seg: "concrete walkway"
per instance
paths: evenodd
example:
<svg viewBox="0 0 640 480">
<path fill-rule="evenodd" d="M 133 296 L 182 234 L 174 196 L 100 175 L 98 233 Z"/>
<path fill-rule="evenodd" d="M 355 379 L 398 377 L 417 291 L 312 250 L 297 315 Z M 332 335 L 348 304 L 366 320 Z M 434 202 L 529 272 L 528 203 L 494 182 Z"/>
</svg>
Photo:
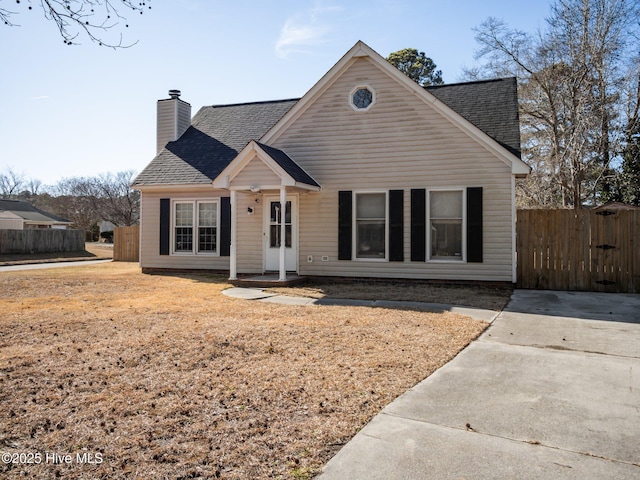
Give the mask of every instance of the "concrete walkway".
<svg viewBox="0 0 640 480">
<path fill-rule="evenodd" d="M 515 291 L 510 303 L 481 337 L 445 366 L 390 404 L 354 437 L 325 467 L 318 480 L 369 479 L 640 479 L 640 295 L 527 291 Z"/>
</svg>

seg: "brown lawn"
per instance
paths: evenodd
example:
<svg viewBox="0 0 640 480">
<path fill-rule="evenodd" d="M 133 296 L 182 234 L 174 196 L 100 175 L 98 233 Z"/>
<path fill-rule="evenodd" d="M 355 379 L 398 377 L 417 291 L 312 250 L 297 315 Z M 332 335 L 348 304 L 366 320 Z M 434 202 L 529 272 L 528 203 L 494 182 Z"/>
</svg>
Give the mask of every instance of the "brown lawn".
<svg viewBox="0 0 640 480">
<path fill-rule="evenodd" d="M 228 286 L 223 279 L 205 275 L 161 276 L 142 275 L 135 264 L 111 263 L 91 267 L 0 273 L 0 454 L 28 454 L 20 461 L 31 460 L 40 464 L 0 463 L 0 478 L 130 479 L 177 478 L 255 479 L 260 478 L 304 479 L 313 477 L 336 452 L 385 405 L 448 361 L 486 328 L 485 323 L 453 314 L 351 307 L 292 307 L 227 298 L 219 293 Z M 71 455 L 71 464 L 55 463 L 53 455 Z M 81 460 L 103 460 L 94 464 L 78 462 L 77 453 Z"/>
</svg>

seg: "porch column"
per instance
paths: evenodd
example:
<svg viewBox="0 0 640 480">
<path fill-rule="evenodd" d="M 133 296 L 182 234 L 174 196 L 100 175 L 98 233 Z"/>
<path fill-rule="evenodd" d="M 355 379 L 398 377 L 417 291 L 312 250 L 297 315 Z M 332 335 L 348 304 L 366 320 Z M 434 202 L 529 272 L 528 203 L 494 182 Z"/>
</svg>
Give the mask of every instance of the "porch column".
<svg viewBox="0 0 640 480">
<path fill-rule="evenodd" d="M 280 204 L 281 226 L 280 224 L 281 231 L 280 238 L 279 277 L 279 281 L 286 281 L 286 187 L 282 186 L 280 190 Z"/>
<path fill-rule="evenodd" d="M 230 194 L 231 217 L 230 248 L 230 275 L 229 280 L 237 280 L 237 266 L 236 255 L 237 251 L 236 247 L 237 233 L 237 192 L 231 189 Z"/>
</svg>

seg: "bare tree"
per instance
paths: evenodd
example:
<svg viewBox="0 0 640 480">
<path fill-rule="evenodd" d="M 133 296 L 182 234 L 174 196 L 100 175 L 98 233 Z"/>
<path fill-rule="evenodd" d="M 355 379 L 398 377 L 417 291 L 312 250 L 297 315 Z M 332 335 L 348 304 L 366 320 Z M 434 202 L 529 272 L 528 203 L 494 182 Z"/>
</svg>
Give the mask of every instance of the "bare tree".
<svg viewBox="0 0 640 480">
<path fill-rule="evenodd" d="M 94 207 L 103 219 L 112 223 L 117 226 L 128 226 L 136 224 L 139 220 L 139 192 L 130 188 L 135 176 L 135 172 L 131 170 L 112 174 L 110 173 L 101 175 L 90 180 L 90 186 L 92 193 L 91 197 L 95 200 Z"/>
<path fill-rule="evenodd" d="M 78 211 L 99 221 L 108 221 L 117 226 L 129 226 L 137 223 L 139 219 L 139 193 L 129 188 L 135 175 L 134 171 L 125 171 L 114 174 L 108 173 L 93 177 L 75 177 L 65 179 L 58 183 L 55 195 L 73 198 L 73 208 Z"/>
<path fill-rule="evenodd" d="M 87 231 L 93 231 L 96 226 L 102 219 L 95 211 L 89 198 L 81 194 L 81 190 L 78 186 L 79 182 L 77 178 L 63 179 L 50 189 L 50 194 L 41 195 L 38 202 L 39 206 L 70 220 L 74 223 L 74 227 L 80 229 Z"/>
<path fill-rule="evenodd" d="M 126 48 L 132 44 L 123 44 L 123 38 L 120 32 L 118 41 L 114 42 L 106 39 L 104 34 L 124 25 L 125 29 L 129 27 L 126 17 L 119 12 L 124 8 L 132 13 L 142 14 L 145 10 L 150 9 L 151 0 L 136 2 L 129 0 L 38 0 L 40 6 L 46 19 L 53 22 L 56 26 L 60 35 L 66 44 L 71 45 L 78 44 L 79 36 L 84 35 L 97 44 L 114 48 Z M 17 0 L 13 8 L 0 7 L 0 20 L 7 26 L 16 26 L 15 17 L 28 11 L 33 11 L 32 0 L 23 1 Z"/>
<path fill-rule="evenodd" d="M 7 199 L 17 198 L 18 196 L 28 183 L 24 175 L 24 174 L 16 172 L 12 168 L 8 168 L 5 173 L 0 173 L 0 197 Z"/>
<path fill-rule="evenodd" d="M 492 76 L 516 75 L 520 81 L 520 107 L 524 156 L 533 168 L 532 175 L 518 186 L 520 205 L 530 205 L 579 208 L 605 197 L 613 176 L 612 161 L 620 155 L 622 136 L 619 92 L 629 66 L 629 56 L 638 46 L 638 18 L 640 7 L 638 0 L 556 0 L 552 5 L 551 16 L 547 19 L 548 29 L 535 35 L 510 29 L 501 21 L 491 18 L 484 22 L 477 31 L 477 40 L 481 46 L 478 56 L 486 61 L 484 68 L 470 73 L 475 77 L 491 72 Z"/>
</svg>

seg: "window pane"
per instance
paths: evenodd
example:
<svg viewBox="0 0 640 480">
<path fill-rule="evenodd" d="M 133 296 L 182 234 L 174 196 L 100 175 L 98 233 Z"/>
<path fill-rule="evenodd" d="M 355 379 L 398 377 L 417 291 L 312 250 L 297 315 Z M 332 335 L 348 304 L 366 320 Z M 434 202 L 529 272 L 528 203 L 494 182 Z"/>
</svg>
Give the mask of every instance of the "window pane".
<svg viewBox="0 0 640 480">
<path fill-rule="evenodd" d="M 381 219 L 385 219 L 386 203 L 386 194 L 382 193 L 374 193 L 370 194 L 357 194 L 356 199 L 357 204 L 356 207 L 356 217 L 359 219 L 373 219 L 371 218 Z"/>
<path fill-rule="evenodd" d="M 190 253 L 193 249 L 193 227 L 175 227 L 175 252 L 184 252 L 189 251 Z"/>
<path fill-rule="evenodd" d="M 175 223 L 176 227 L 187 226 L 193 226 L 193 203 L 175 203 Z"/>
<path fill-rule="evenodd" d="M 200 252 L 216 252 L 216 227 L 199 227 L 198 250 Z"/>
<path fill-rule="evenodd" d="M 371 258 L 384 259 L 386 256 L 386 193 L 364 193 L 362 194 L 356 194 L 356 258 Z"/>
<path fill-rule="evenodd" d="M 380 258 L 384 259 L 386 251 L 385 246 L 385 225 L 384 221 L 357 221 L 356 257 L 361 258 Z"/>
<path fill-rule="evenodd" d="M 432 191 L 430 194 L 430 217 L 433 219 L 439 218 L 460 219 L 462 218 L 462 191 Z"/>
<path fill-rule="evenodd" d="M 271 207 L 270 211 L 271 213 L 270 217 L 270 221 L 276 223 L 274 222 L 280 223 L 281 219 L 280 208 L 280 202 L 271 202 Z M 290 224 L 291 222 L 291 202 L 287 200 L 286 204 L 285 219 L 285 223 Z"/>
<path fill-rule="evenodd" d="M 462 260 L 462 220 L 431 220 L 431 257 L 436 259 L 441 258 L 453 260 Z"/>
<path fill-rule="evenodd" d="M 212 227 L 216 226 L 217 214 L 216 207 L 216 203 L 198 203 L 198 219 L 200 227 Z"/>
<path fill-rule="evenodd" d="M 286 202 L 285 215 L 285 223 L 287 224 L 291 224 L 292 220 L 291 219 L 291 202 L 289 201 Z"/>
<path fill-rule="evenodd" d="M 280 238 L 281 236 L 281 225 L 270 225 L 270 248 L 279 248 L 281 244 Z M 285 225 L 285 248 L 291 248 L 292 244 L 292 225 Z"/>
</svg>

